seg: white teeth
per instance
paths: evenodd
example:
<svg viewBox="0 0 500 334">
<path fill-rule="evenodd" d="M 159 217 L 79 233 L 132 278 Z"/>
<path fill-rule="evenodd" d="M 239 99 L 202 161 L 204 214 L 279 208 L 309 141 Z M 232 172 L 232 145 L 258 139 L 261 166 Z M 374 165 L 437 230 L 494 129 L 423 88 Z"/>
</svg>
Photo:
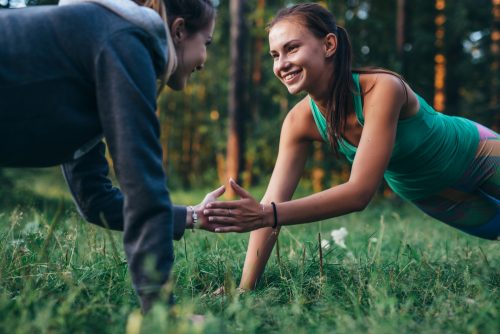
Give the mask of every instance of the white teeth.
<svg viewBox="0 0 500 334">
<path fill-rule="evenodd" d="M 291 74 L 287 74 L 284 78 L 287 82 L 288 81 L 294 78 L 297 74 L 298 73 L 289 73 Z"/>
</svg>

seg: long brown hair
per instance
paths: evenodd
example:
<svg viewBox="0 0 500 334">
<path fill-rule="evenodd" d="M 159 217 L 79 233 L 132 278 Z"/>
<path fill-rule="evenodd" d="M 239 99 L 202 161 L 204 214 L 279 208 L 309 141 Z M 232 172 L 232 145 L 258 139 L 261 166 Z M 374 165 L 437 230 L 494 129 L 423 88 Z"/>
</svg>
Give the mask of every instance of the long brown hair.
<svg viewBox="0 0 500 334">
<path fill-rule="evenodd" d="M 176 68 L 178 60 L 176 55 L 175 48 L 170 32 L 170 24 L 177 18 L 184 18 L 186 29 L 189 33 L 194 33 L 206 27 L 211 21 L 215 19 L 216 13 L 215 7 L 211 0 L 134 0 L 136 3 L 154 10 L 158 13 L 164 22 L 167 33 L 168 53 L 168 62 L 164 74 L 160 77 L 159 92 L 163 87 Z"/>
<path fill-rule="evenodd" d="M 355 92 L 354 81 L 352 77 L 352 73 L 388 73 L 397 76 L 402 80 L 398 74 L 381 68 L 370 68 L 352 69 L 352 49 L 350 40 L 346 30 L 344 28 L 337 25 L 333 14 L 321 5 L 314 3 L 304 3 L 281 9 L 277 14 L 270 22 L 267 27 L 268 32 L 275 24 L 283 20 L 295 20 L 302 24 L 317 38 L 322 39 L 332 32 L 337 38 L 337 50 L 332 60 L 334 62 L 333 77 L 332 81 L 328 83 L 330 94 L 327 103 L 326 117 L 328 138 L 332 149 L 336 155 L 339 152 L 338 141 L 345 134 L 347 116 L 354 110 L 352 95 Z"/>
</svg>

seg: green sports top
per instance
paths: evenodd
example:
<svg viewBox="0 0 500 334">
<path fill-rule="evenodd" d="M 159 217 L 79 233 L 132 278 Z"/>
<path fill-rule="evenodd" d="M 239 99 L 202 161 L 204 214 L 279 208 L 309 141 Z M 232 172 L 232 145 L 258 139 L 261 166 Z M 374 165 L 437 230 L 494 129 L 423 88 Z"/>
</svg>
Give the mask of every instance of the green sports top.
<svg viewBox="0 0 500 334">
<path fill-rule="evenodd" d="M 394 192 L 403 198 L 411 201 L 423 198 L 435 193 L 455 183 L 463 174 L 475 156 L 479 141 L 479 133 L 474 123 L 464 118 L 444 115 L 435 111 L 424 99 L 417 95 L 421 107 L 416 114 L 410 118 L 398 121 L 395 142 L 389 163 L 384 175 L 385 179 Z M 312 99 L 309 100 L 313 116 L 319 131 L 325 142 L 328 142 L 326 119 Z M 359 74 L 353 73 L 356 92 L 353 96 L 355 112 L 359 123 L 363 126 L 364 122 L 359 80 Z M 339 151 L 344 154 L 351 164 L 354 160 L 357 148 L 342 138 L 339 142 Z"/>
</svg>

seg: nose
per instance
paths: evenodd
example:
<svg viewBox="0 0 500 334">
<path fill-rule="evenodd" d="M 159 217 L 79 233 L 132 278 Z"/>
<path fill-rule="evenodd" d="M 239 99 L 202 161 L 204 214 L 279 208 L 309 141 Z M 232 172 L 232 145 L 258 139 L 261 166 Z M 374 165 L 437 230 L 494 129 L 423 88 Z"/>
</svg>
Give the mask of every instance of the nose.
<svg viewBox="0 0 500 334">
<path fill-rule="evenodd" d="M 277 76 L 279 76 L 279 74 L 282 70 L 283 71 L 290 67 L 290 63 L 285 57 L 281 57 L 281 56 L 277 58 L 274 63 L 274 71 Z"/>
</svg>

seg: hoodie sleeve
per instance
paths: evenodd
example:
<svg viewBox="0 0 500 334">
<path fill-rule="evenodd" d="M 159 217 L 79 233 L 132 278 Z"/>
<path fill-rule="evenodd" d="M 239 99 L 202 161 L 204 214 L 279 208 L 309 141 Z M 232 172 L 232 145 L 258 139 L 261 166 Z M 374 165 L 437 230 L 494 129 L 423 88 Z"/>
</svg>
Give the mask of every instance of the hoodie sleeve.
<svg viewBox="0 0 500 334">
<path fill-rule="evenodd" d="M 108 176 L 109 172 L 109 167 L 105 155 L 105 142 L 101 142 L 86 154 L 78 159 L 64 164 L 61 167 L 64 177 L 69 188 L 78 211 L 83 218 L 89 222 L 104 227 L 108 227 L 113 230 L 123 231 L 123 208 L 124 202 L 122 193 L 118 188 L 114 187 Z M 174 215 L 173 222 L 173 236 L 174 240 L 180 240 L 185 232 L 186 207 L 182 206 L 173 206 Z"/>
<path fill-rule="evenodd" d="M 124 245 L 134 286 L 143 302 L 151 296 L 156 294 L 168 278 L 174 259 L 173 242 L 173 210 L 166 184 L 166 179 L 162 165 L 162 151 L 160 143 L 159 123 L 156 114 L 156 82 L 158 75 L 155 71 L 154 60 L 149 48 L 150 41 L 148 35 L 140 29 L 128 28 L 111 36 L 96 58 L 94 71 L 98 111 L 104 135 L 113 161 L 116 174 L 123 196 L 123 213 Z"/>
</svg>

